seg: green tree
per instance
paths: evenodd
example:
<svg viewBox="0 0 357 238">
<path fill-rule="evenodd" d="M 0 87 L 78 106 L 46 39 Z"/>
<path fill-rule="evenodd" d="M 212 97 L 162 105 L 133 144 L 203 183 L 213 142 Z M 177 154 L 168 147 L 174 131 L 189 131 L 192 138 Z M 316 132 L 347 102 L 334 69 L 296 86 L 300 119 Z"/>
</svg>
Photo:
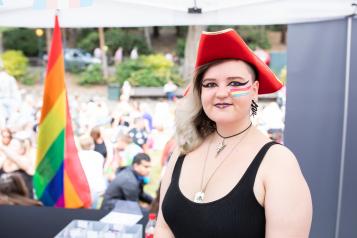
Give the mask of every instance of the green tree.
<svg viewBox="0 0 357 238">
<path fill-rule="evenodd" d="M 93 52 L 93 50 L 99 46 L 99 38 L 98 31 L 91 31 L 86 35 L 78 42 L 77 47 L 85 50 L 89 52 Z"/>
<path fill-rule="evenodd" d="M 38 39 L 33 29 L 17 28 L 13 28 L 3 32 L 3 42 L 5 50 L 19 50 L 23 52 L 26 56 L 37 56 L 39 48 L 38 43 Z M 41 41 L 41 45 L 40 46 L 43 51 L 45 48 L 45 41 Z"/>
<path fill-rule="evenodd" d="M 127 60 L 117 66 L 116 71 L 116 77 L 121 86 L 125 80 L 129 81 L 131 85 L 135 86 L 158 87 L 162 86 L 169 80 L 171 80 L 178 85 L 182 85 L 183 81 L 179 74 L 176 66 L 172 62 L 168 60 L 161 54 L 156 54 L 154 55 L 140 56 L 138 60 Z"/>
</svg>

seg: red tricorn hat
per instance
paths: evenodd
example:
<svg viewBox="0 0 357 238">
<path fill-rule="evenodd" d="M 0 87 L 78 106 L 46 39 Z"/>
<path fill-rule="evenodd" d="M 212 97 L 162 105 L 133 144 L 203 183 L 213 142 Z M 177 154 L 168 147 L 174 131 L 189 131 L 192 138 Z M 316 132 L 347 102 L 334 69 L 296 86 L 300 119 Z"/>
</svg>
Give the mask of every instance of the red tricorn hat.
<svg viewBox="0 0 357 238">
<path fill-rule="evenodd" d="M 254 53 L 246 44 L 236 31 L 232 29 L 226 29 L 226 30 L 214 32 L 202 32 L 199 44 L 196 63 L 196 69 L 201 66 L 210 62 L 221 59 L 239 59 L 244 61 L 255 67 L 258 74 L 257 79 L 259 82 L 259 89 L 258 93 L 261 94 L 273 93 L 279 90 L 283 85 L 267 65 L 260 60 Z"/>
</svg>

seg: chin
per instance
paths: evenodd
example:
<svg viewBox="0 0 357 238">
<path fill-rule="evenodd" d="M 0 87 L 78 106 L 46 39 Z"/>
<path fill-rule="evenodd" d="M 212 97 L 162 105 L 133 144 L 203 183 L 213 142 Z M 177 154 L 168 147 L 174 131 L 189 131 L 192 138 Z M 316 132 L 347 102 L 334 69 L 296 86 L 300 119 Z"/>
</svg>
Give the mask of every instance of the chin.
<svg viewBox="0 0 357 238">
<path fill-rule="evenodd" d="M 217 124 L 228 124 L 235 123 L 237 120 L 237 118 L 229 117 L 225 116 L 227 117 L 220 116 L 220 117 L 215 116 L 210 119 L 215 122 Z"/>
</svg>

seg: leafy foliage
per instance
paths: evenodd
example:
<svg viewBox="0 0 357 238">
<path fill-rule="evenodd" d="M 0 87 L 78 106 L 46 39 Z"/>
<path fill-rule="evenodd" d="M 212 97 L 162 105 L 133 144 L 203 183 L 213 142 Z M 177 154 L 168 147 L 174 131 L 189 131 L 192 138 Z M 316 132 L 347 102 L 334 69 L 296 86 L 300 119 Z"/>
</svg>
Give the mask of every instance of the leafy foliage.
<svg viewBox="0 0 357 238">
<path fill-rule="evenodd" d="M 37 37 L 34 30 L 32 29 L 18 28 L 12 28 L 14 29 L 9 29 L 4 31 L 3 34 L 3 40 L 4 48 L 8 50 L 19 50 L 23 52 L 26 56 L 36 56 L 38 55 L 39 47 L 39 43 L 42 51 L 45 49 L 45 41 L 43 35 L 41 39 L 37 38 Z"/>
<path fill-rule="evenodd" d="M 178 70 L 174 64 L 170 61 L 165 58 L 162 54 L 157 54 L 153 55 L 143 56 L 136 60 L 129 60 L 125 61 L 117 66 L 116 71 L 116 78 L 121 85 L 127 79 L 131 85 L 136 86 L 156 87 L 160 87 L 164 85 L 168 80 L 171 80 L 178 85 L 182 85 L 183 81 L 178 72 Z"/>
<path fill-rule="evenodd" d="M 92 64 L 94 65 L 89 65 L 86 69 L 81 75 L 79 82 L 80 85 L 91 85 L 104 84 L 105 82 L 102 72 L 101 65 L 99 64 Z"/>
<path fill-rule="evenodd" d="M 79 41 L 77 46 L 80 48 L 85 50 L 89 52 L 93 52 L 94 49 L 99 46 L 99 35 L 97 31 L 93 31 L 91 32 L 90 32 L 84 37 Z"/>
<path fill-rule="evenodd" d="M 27 71 L 28 67 L 28 60 L 21 51 L 13 50 L 8 50 L 2 54 L 2 58 L 4 66 L 4 67 L 9 74 L 13 76 L 17 79 L 19 79 L 25 75 Z"/>
<path fill-rule="evenodd" d="M 105 31 L 105 37 L 106 45 L 108 46 L 109 54 L 113 55 L 118 47 L 122 47 L 125 55 L 129 55 L 131 51 L 134 47 L 137 47 L 140 54 L 146 54 L 150 53 L 149 49 L 143 36 L 131 33 L 127 30 L 123 30 L 118 28 L 112 28 Z M 99 36 L 97 31 L 91 31 L 84 35 L 77 45 L 78 47 L 90 52 L 94 52 L 92 51 L 99 46 Z"/>
<path fill-rule="evenodd" d="M 124 30 L 117 28 L 113 28 L 108 30 L 105 32 L 106 43 L 109 48 L 109 49 L 113 55 L 117 48 L 122 47 L 123 49 L 123 53 L 127 55 L 129 55 L 131 51 L 134 47 L 137 47 L 140 54 L 146 54 L 150 53 L 149 49 L 143 36 L 141 35 L 134 34 L 128 30 Z"/>
<path fill-rule="evenodd" d="M 181 58 L 184 58 L 185 53 L 186 41 L 184 38 L 178 38 L 177 40 L 177 44 L 176 48 L 177 56 Z"/>
</svg>

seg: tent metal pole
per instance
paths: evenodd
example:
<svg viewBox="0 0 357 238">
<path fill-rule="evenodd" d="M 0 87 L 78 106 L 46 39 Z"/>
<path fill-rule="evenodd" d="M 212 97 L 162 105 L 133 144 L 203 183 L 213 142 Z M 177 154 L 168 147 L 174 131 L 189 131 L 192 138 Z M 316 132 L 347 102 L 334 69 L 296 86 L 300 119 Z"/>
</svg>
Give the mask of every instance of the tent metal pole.
<svg viewBox="0 0 357 238">
<path fill-rule="evenodd" d="M 342 137 L 341 154 L 341 158 L 339 182 L 337 210 L 336 224 L 335 229 L 335 238 L 338 238 L 340 229 L 341 213 L 342 204 L 343 190 L 344 173 L 346 154 L 346 140 L 347 134 L 348 112 L 348 101 L 349 97 L 350 77 L 350 68 L 351 46 L 351 42 L 352 24 L 353 14 L 347 18 L 347 34 L 346 55 L 345 76 L 344 105 L 343 124 Z"/>
</svg>

